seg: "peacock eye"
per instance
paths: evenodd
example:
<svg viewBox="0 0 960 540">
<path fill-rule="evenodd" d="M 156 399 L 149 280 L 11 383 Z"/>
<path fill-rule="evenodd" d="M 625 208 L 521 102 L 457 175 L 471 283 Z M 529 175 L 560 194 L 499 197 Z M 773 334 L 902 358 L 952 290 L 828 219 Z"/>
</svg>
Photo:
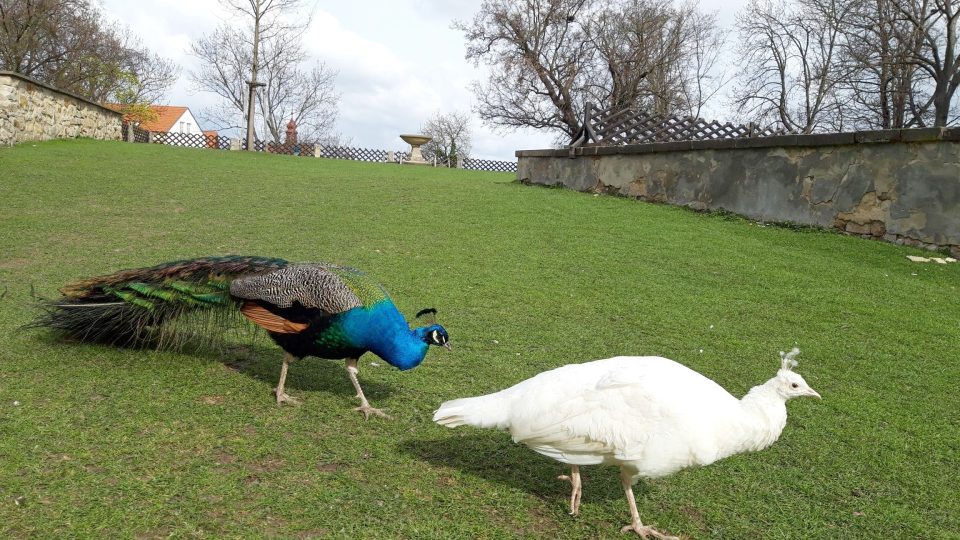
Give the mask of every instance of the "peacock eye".
<svg viewBox="0 0 960 540">
<path fill-rule="evenodd" d="M 792 383 L 791 386 L 793 388 L 797 388 L 799 387 L 798 383 Z"/>
</svg>

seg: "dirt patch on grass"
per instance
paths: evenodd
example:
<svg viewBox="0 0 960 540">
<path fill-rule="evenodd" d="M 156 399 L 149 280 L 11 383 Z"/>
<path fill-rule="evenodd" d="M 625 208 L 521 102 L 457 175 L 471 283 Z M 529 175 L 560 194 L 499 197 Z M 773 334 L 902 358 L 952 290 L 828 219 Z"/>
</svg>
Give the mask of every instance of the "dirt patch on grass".
<svg viewBox="0 0 960 540">
<path fill-rule="evenodd" d="M 323 473 L 335 473 L 344 468 L 346 466 L 341 463 L 337 463 L 321 463 L 317 465 L 317 470 Z"/>
<path fill-rule="evenodd" d="M 137 540 L 153 540 L 166 539 L 171 537 L 171 533 L 169 528 L 163 527 L 137 534 L 134 538 Z"/>
<path fill-rule="evenodd" d="M 282 469 L 285 465 L 285 461 L 281 458 L 277 457 L 269 457 L 261 461 L 254 463 L 248 464 L 247 467 L 254 475 L 274 473 L 275 472 Z"/>
<path fill-rule="evenodd" d="M 303 531 L 296 533 L 296 538 L 299 540 L 309 540 L 325 538 L 330 538 L 330 532 L 326 529 L 313 529 L 315 530 Z"/>
<path fill-rule="evenodd" d="M 236 457 L 224 451 L 217 451 L 214 456 L 216 462 L 221 465 L 231 465 L 236 461 Z"/>
<path fill-rule="evenodd" d="M 519 523 L 517 517 L 496 508 L 486 508 L 485 513 L 491 521 L 499 525 L 502 529 L 515 531 L 519 537 L 532 538 L 554 538 L 558 536 L 562 525 L 554 514 L 546 512 L 543 508 L 536 505 L 529 505 L 525 511 L 525 515 L 530 518 L 528 523 Z"/>
<path fill-rule="evenodd" d="M 701 531 L 707 531 L 707 522 L 702 512 L 694 506 L 689 504 L 687 505 L 683 505 L 680 509 L 683 514 Z"/>
<path fill-rule="evenodd" d="M 16 270 L 26 268 L 33 262 L 29 259 L 23 258 L 14 258 L 12 259 L 0 259 L 0 269 L 11 270 Z"/>
</svg>

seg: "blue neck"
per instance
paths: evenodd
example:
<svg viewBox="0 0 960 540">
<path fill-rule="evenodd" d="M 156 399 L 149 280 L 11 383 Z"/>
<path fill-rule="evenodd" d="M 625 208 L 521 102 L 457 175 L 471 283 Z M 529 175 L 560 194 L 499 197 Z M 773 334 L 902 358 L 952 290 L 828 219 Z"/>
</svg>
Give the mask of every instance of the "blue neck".
<svg viewBox="0 0 960 540">
<path fill-rule="evenodd" d="M 341 323 L 348 336 L 358 346 L 369 350 L 393 366 L 401 370 L 411 369 L 419 365 L 427 354 L 428 345 L 417 331 L 411 331 L 402 315 L 390 300 L 385 300 L 366 308 L 357 308 L 342 314 Z"/>
</svg>

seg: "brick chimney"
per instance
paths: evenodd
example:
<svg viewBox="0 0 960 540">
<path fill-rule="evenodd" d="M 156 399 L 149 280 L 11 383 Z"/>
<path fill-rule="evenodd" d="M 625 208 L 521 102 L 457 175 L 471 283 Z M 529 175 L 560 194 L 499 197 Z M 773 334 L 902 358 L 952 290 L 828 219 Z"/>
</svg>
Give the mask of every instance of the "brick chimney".
<svg viewBox="0 0 960 540">
<path fill-rule="evenodd" d="M 285 145 L 293 145 L 297 143 L 297 133 L 296 124 L 293 118 L 291 118 L 287 125 L 286 130 Z"/>
</svg>

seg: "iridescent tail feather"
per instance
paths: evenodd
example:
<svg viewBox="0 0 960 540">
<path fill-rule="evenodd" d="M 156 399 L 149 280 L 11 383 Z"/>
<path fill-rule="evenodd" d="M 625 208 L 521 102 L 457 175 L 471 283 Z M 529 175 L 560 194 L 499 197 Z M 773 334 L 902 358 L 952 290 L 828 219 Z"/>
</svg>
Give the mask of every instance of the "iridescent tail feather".
<svg viewBox="0 0 960 540">
<path fill-rule="evenodd" d="M 275 270 L 286 265 L 286 261 L 274 258 L 227 256 L 201 258 L 167 263 L 147 268 L 124 270 L 111 274 L 73 282 L 61 289 L 63 297 L 40 304 L 44 314 L 28 326 L 49 328 L 63 336 L 81 341 L 105 343 L 114 345 L 159 348 L 177 348 L 197 339 L 214 340 L 234 321 L 242 319 L 237 309 L 240 303 L 229 294 L 229 282 L 236 277 Z"/>
</svg>

